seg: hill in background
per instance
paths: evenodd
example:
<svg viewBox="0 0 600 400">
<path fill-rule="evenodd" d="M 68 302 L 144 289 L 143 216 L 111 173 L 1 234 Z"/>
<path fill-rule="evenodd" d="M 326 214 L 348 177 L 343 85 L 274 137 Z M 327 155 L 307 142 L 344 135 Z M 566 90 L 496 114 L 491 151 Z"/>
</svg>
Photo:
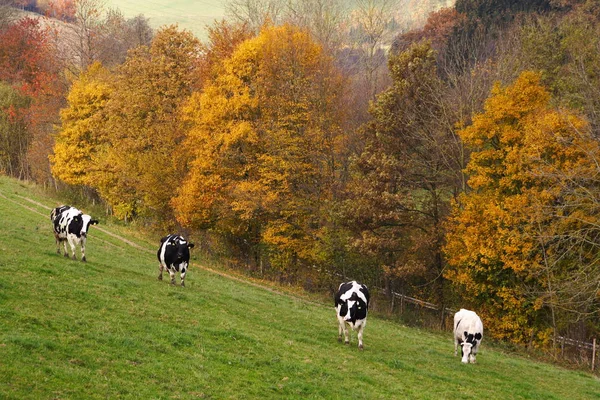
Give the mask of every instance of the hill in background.
<svg viewBox="0 0 600 400">
<path fill-rule="evenodd" d="M 201 1 L 179 0 L 154 0 L 150 2 L 139 0 L 106 0 L 107 7 L 119 9 L 125 17 L 131 18 L 141 13 L 149 19 L 149 23 L 153 28 L 176 23 L 182 28 L 188 29 L 204 42 L 206 38 L 206 27 L 211 25 L 216 20 L 225 19 L 225 8 L 226 0 L 205 0 Z M 430 12 L 446 7 L 452 7 L 456 0 L 398 0 L 394 17 L 399 27 L 404 30 L 415 29 L 423 26 Z"/>
</svg>

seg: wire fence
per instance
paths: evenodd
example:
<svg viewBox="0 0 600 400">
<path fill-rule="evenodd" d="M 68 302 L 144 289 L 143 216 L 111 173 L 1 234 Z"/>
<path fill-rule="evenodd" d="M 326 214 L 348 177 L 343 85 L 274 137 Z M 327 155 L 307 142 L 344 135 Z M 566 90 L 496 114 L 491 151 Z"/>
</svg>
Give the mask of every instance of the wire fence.
<svg viewBox="0 0 600 400">
<path fill-rule="evenodd" d="M 420 323 L 424 322 L 431 327 L 444 330 L 452 327 L 451 323 L 453 314 L 459 310 L 447 307 L 443 307 L 433 303 L 399 293 L 392 291 L 392 296 L 390 308 L 391 313 L 398 308 L 401 315 L 405 313 L 408 305 L 414 306 L 412 312 L 421 312 L 425 310 L 430 314 L 427 322 L 421 317 Z M 596 338 L 592 338 L 592 342 L 581 341 L 561 336 L 557 336 L 554 348 L 560 349 L 560 358 L 581 364 L 590 366 L 592 372 L 597 370 L 596 365 L 598 350 L 598 346 Z M 386 293 L 383 289 L 377 288 L 377 292 Z"/>
</svg>

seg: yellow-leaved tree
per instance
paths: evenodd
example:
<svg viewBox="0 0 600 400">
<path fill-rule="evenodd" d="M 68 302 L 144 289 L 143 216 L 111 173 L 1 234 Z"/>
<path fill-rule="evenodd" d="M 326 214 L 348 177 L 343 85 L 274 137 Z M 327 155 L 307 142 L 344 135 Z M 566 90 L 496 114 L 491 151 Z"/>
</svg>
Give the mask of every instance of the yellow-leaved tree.
<svg viewBox="0 0 600 400">
<path fill-rule="evenodd" d="M 600 251 L 598 232 L 594 222 L 599 209 L 589 201 L 600 193 L 598 178 L 600 154 L 598 143 L 590 134 L 586 121 L 571 111 L 553 109 L 548 92 L 540 83 L 540 76 L 533 72 L 523 72 L 512 85 L 505 87 L 496 84 L 482 114 L 474 116 L 472 125 L 459 132 L 466 145 L 473 150 L 467 169 L 470 190 L 461 196 L 448 223 L 447 243 L 445 249 L 449 265 L 444 275 L 461 288 L 468 306 L 476 308 L 483 316 L 488 330 L 496 337 L 520 343 L 548 344 L 551 338 L 579 317 L 593 314 L 598 308 L 597 286 L 599 277 L 597 262 Z"/>
<path fill-rule="evenodd" d="M 106 140 L 103 134 L 103 128 L 106 121 L 106 115 L 103 111 L 111 95 L 110 73 L 97 62 L 92 65 L 74 81 L 67 97 L 67 107 L 61 110 L 61 127 L 55 138 L 54 154 L 50 155 L 51 169 L 53 176 L 71 185 L 81 185 L 93 187 L 98 171 L 94 158 L 100 148 Z"/>
<path fill-rule="evenodd" d="M 303 261 L 313 260 L 325 205 L 331 200 L 336 171 L 337 139 L 340 135 L 340 98 L 342 81 L 330 58 L 306 31 L 289 25 L 278 27 L 264 27 L 259 35 L 240 44 L 229 59 L 224 62 L 221 72 L 207 85 L 202 93 L 195 94 L 189 103 L 187 114 L 194 125 L 187 140 L 187 149 L 194 155 L 189 172 L 178 196 L 172 201 L 178 220 L 184 225 L 203 228 L 210 227 L 239 246 L 245 252 L 254 254 L 254 261 L 260 262 L 261 249 L 266 249 L 271 263 L 288 276 L 293 276 Z"/>
</svg>

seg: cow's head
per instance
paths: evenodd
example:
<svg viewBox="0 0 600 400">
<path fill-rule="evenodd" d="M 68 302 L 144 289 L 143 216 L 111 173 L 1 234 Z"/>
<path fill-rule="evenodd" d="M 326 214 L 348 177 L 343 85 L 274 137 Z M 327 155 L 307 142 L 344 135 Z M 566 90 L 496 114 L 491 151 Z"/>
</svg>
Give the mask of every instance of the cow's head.
<svg viewBox="0 0 600 400">
<path fill-rule="evenodd" d="M 190 242 L 179 236 L 174 239 L 173 243 L 176 249 L 176 263 L 179 263 L 183 261 L 189 261 L 190 254 L 189 249 L 194 247 L 194 243 Z"/>
<path fill-rule="evenodd" d="M 82 223 L 81 235 L 86 238 L 90 225 L 95 225 L 99 223 L 99 221 L 86 214 L 82 214 L 84 215 L 81 215 Z"/>
<path fill-rule="evenodd" d="M 351 297 L 344 302 L 341 306 L 340 311 L 340 316 L 345 320 L 343 321 L 354 323 L 358 320 L 366 318 L 367 312 L 367 305 L 364 300 L 359 297 L 356 293 L 353 293 Z"/>
<path fill-rule="evenodd" d="M 464 339 L 462 343 L 461 342 L 462 363 L 469 363 L 470 358 L 473 351 L 473 347 L 480 341 L 482 337 L 482 333 L 470 334 L 466 331 L 464 331 Z"/>
</svg>

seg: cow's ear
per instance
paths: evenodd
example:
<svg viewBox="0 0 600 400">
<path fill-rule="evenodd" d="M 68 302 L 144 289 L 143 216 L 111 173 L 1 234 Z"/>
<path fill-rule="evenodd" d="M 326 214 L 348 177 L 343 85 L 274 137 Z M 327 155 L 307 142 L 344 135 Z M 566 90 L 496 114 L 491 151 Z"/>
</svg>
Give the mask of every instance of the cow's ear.
<svg viewBox="0 0 600 400">
<path fill-rule="evenodd" d="M 480 340 L 482 338 L 482 334 L 480 333 L 476 333 L 475 335 L 475 339 L 478 340 Z"/>
<path fill-rule="evenodd" d="M 92 219 L 90 222 L 91 225 L 95 225 L 99 223 L 99 222 L 98 220 Z"/>
<path fill-rule="evenodd" d="M 162 238 L 161 237 L 160 242 L 163 243 L 168 239 L 168 236 Z"/>
<path fill-rule="evenodd" d="M 189 242 L 188 244 L 188 248 L 193 248 L 195 246 L 193 242 Z"/>
</svg>

